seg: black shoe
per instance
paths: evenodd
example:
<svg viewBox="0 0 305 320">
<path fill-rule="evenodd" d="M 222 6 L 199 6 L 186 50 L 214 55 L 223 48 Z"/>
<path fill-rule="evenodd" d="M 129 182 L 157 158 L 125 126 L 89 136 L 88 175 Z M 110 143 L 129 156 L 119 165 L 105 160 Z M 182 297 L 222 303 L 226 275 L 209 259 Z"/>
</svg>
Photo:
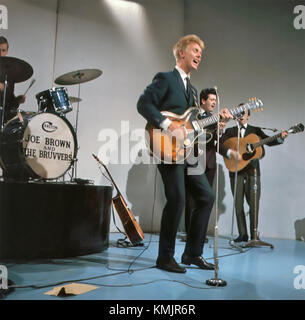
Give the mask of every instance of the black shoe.
<svg viewBox="0 0 305 320">
<path fill-rule="evenodd" d="M 196 256 L 194 257 L 183 254 L 182 257 L 181 262 L 184 264 L 188 265 L 193 264 L 197 266 L 202 269 L 209 270 L 214 270 L 215 266 L 213 265 L 215 264 L 209 263 L 201 256 Z"/>
<path fill-rule="evenodd" d="M 240 236 L 235 239 L 234 238 L 234 242 L 247 242 L 248 240 L 248 236 L 246 235 L 242 235 L 244 236 Z"/>
<path fill-rule="evenodd" d="M 180 273 L 185 273 L 186 271 L 186 269 L 180 266 L 179 265 L 175 260 L 174 258 L 164 259 L 162 259 L 158 258 L 156 262 L 156 267 L 163 270 L 171 272 Z"/>
</svg>

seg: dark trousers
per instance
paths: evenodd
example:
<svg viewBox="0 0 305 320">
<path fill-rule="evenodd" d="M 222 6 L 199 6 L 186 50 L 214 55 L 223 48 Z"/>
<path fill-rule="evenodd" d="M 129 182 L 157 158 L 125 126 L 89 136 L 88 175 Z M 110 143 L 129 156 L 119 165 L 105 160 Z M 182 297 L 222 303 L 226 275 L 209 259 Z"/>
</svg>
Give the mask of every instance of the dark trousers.
<svg viewBox="0 0 305 320">
<path fill-rule="evenodd" d="M 257 231 L 258 222 L 259 202 L 261 190 L 260 176 L 255 176 L 246 172 L 238 173 L 237 180 L 235 206 L 236 215 L 238 230 L 240 236 L 244 236 L 248 235 L 244 207 L 244 200 L 245 198 L 249 206 L 250 226 L 250 234 L 252 239 L 254 236 L 255 228 Z M 235 176 L 234 174 L 230 174 L 230 181 L 232 194 L 234 197 Z"/>
<path fill-rule="evenodd" d="M 170 258 L 174 256 L 176 235 L 181 217 L 185 207 L 186 188 L 192 194 L 194 201 L 194 208 L 191 214 L 187 240 L 184 252 L 189 255 L 196 256 L 202 255 L 203 249 L 209 218 L 213 205 L 215 197 L 214 193 L 209 183 L 205 174 L 197 175 L 192 175 L 188 174 L 186 164 L 159 164 L 158 168 L 164 184 L 165 194 L 167 202 L 164 208 L 161 221 L 159 248 L 159 258 Z"/>
<path fill-rule="evenodd" d="M 185 215 L 185 228 L 187 235 L 190 226 L 190 222 L 192 214 L 192 211 L 194 207 L 194 200 L 192 195 L 189 189 L 186 189 L 186 196 Z M 213 183 L 215 175 L 216 169 L 217 168 L 206 168 L 205 173 L 207 179 L 212 189 L 213 189 Z"/>
</svg>

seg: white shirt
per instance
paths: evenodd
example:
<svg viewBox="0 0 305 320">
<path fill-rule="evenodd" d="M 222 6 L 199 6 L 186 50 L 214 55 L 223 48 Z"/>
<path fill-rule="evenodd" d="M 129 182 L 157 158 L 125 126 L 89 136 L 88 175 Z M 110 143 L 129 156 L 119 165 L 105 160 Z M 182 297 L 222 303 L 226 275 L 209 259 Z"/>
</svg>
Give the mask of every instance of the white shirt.
<svg viewBox="0 0 305 320">
<path fill-rule="evenodd" d="M 185 72 L 185 71 L 181 69 L 181 68 L 176 65 L 175 68 L 179 73 L 184 84 L 185 89 L 186 89 L 187 83 L 186 79 L 187 77 L 190 78 Z M 167 130 L 170 125 L 173 122 L 169 119 L 167 118 L 160 123 L 160 128 L 166 130 Z"/>
<path fill-rule="evenodd" d="M 243 125 L 244 127 L 245 128 L 241 128 L 240 131 L 241 137 L 244 138 L 246 129 L 247 127 L 247 123 Z"/>
</svg>

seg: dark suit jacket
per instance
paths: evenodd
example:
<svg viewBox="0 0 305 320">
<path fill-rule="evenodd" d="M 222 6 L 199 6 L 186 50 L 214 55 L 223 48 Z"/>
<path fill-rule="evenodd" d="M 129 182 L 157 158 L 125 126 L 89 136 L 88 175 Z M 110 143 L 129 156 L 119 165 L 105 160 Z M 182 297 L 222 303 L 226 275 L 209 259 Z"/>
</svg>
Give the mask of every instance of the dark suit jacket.
<svg viewBox="0 0 305 320">
<path fill-rule="evenodd" d="M 262 139 L 268 138 L 269 136 L 264 133 L 261 128 L 247 124 L 247 127 L 245 133 L 245 137 L 250 134 L 252 133 L 257 135 L 258 136 Z M 245 167 L 245 168 L 240 171 L 239 172 L 239 173 L 248 172 L 249 174 L 253 174 L 254 170 L 252 169 L 256 168 L 257 170 L 257 174 L 260 175 L 260 168 L 259 161 L 260 160 L 256 159 L 252 161 Z M 237 137 L 238 133 L 238 129 L 237 126 L 233 126 L 235 127 L 228 128 L 223 135 L 221 139 L 221 142 L 223 142 L 227 139 L 233 137 Z M 272 146 L 281 144 L 284 142 L 280 142 L 276 140 L 267 144 L 268 146 Z M 234 173 L 230 172 L 230 175 L 234 175 Z M 226 155 L 227 150 L 224 150 Z"/>
<path fill-rule="evenodd" d="M 216 162 L 217 142 L 217 124 L 207 127 L 208 130 L 212 132 L 213 136 L 210 142 L 206 144 L 206 168 L 213 169 L 217 168 L 216 167 Z M 227 150 L 220 142 L 219 148 L 219 152 L 223 157 L 227 151 Z M 212 116 L 212 113 L 206 112 L 205 115 L 201 116 L 199 114 L 199 118 L 203 119 L 207 117 Z"/>
<path fill-rule="evenodd" d="M 166 117 L 161 114 L 160 111 L 169 111 L 178 114 L 182 114 L 190 107 L 194 105 L 194 100 L 191 95 L 189 103 L 184 84 L 178 71 L 175 68 L 173 71 L 165 72 L 161 72 L 155 75 L 151 84 L 147 86 L 143 93 L 138 100 L 137 107 L 139 113 L 150 123 L 157 127 L 160 127 L 160 123 L 165 120 Z M 196 89 L 193 87 L 197 101 L 198 101 L 198 97 Z"/>
</svg>

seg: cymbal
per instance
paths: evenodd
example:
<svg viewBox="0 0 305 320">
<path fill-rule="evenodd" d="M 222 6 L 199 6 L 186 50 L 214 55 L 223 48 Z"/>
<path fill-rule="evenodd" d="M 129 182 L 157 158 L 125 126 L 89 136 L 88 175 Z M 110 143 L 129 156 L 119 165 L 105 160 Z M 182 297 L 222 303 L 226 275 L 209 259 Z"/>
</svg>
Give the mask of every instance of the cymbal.
<svg viewBox="0 0 305 320">
<path fill-rule="evenodd" d="M 97 78 L 98 77 L 102 74 L 102 71 L 98 69 L 81 69 L 83 70 L 79 70 L 67 73 L 55 79 L 55 83 L 61 85 L 71 85 L 78 84 L 90 81 Z"/>
<path fill-rule="evenodd" d="M 8 57 L 6 56 L 4 57 L 0 57 L 0 69 L 1 73 L 0 75 L 1 79 L 0 80 L 4 82 L 4 76 L 7 75 L 7 78 L 8 82 L 18 83 L 21 82 L 28 80 L 33 74 L 33 69 L 30 64 L 20 59 L 12 57 Z"/>
<path fill-rule="evenodd" d="M 82 99 L 77 97 L 69 96 L 69 99 L 71 103 L 81 102 L 82 100 Z"/>
</svg>

